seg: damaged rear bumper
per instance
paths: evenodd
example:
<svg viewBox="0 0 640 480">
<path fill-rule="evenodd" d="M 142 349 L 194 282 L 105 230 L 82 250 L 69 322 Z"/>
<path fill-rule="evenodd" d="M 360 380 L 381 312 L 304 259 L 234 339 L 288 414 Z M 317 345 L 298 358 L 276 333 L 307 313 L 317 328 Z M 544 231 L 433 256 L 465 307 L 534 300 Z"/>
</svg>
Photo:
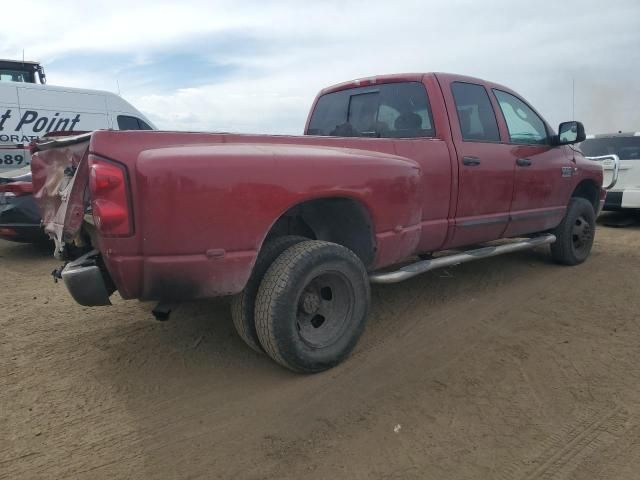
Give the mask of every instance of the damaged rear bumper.
<svg viewBox="0 0 640 480">
<path fill-rule="evenodd" d="M 99 252 L 95 249 L 79 258 L 66 264 L 61 271 L 59 275 L 63 281 L 67 289 L 76 302 L 84 306 L 96 306 L 111 305 L 109 297 L 115 291 L 111 286 L 111 282 L 104 270 L 99 263 Z"/>
</svg>

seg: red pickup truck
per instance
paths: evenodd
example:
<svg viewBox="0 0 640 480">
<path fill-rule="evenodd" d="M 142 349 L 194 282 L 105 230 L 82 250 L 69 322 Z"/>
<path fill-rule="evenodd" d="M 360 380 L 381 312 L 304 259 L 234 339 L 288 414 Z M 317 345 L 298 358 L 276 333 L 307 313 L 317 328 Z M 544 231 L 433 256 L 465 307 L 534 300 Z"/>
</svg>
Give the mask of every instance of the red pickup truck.
<svg viewBox="0 0 640 480">
<path fill-rule="evenodd" d="M 77 136 L 43 139 L 32 146 L 34 192 L 41 208 L 46 232 L 55 240 L 57 257 L 68 261 L 57 273 L 78 303 L 85 305 L 107 305 L 115 289 L 124 299 L 158 300 L 157 317 L 166 316 L 175 303 L 195 298 L 232 295 L 232 318 L 241 337 L 255 350 L 264 351 L 281 365 L 299 372 L 316 372 L 335 366 L 350 353 L 363 330 L 370 305 L 370 282 L 393 283 L 438 267 L 550 243 L 552 257 L 561 264 L 574 265 L 585 261 L 592 247 L 596 215 L 604 201 L 602 166 L 586 160 L 574 145 L 585 138 L 583 125 L 576 121 L 561 123 L 558 135 L 522 97 L 506 87 L 473 78 L 449 74 L 431 73 L 381 76 L 347 82 L 322 90 L 315 100 L 303 136 L 281 136 L 135 131 L 97 131 Z"/>
</svg>

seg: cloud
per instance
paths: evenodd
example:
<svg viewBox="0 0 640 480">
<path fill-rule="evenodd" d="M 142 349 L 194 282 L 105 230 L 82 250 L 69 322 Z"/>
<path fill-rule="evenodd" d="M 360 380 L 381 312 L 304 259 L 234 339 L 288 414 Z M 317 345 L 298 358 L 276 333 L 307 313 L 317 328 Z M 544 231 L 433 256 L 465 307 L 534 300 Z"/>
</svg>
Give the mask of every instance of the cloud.
<svg viewBox="0 0 640 480">
<path fill-rule="evenodd" d="M 0 34 L 0 57 L 19 57 L 23 47 L 28 58 L 38 58 L 45 64 L 51 84 L 118 90 L 162 128 L 280 133 L 301 133 L 312 98 L 324 86 L 353 78 L 403 71 L 449 71 L 481 77 L 508 85 L 526 97 L 553 124 L 572 118 L 572 82 L 575 82 L 575 112 L 591 132 L 640 128 L 640 115 L 635 107 L 640 101 L 640 55 L 639 4 L 634 0 L 605 5 L 596 1 L 568 2 L 551 7 L 501 0 L 490 2 L 358 1 L 293 2 L 289 0 L 265 2 L 191 1 L 81 2 L 62 0 L 54 2 L 23 0 L 2 11 L 5 18 L 19 18 L 29 11 L 29 29 L 21 22 L 6 22 Z"/>
</svg>

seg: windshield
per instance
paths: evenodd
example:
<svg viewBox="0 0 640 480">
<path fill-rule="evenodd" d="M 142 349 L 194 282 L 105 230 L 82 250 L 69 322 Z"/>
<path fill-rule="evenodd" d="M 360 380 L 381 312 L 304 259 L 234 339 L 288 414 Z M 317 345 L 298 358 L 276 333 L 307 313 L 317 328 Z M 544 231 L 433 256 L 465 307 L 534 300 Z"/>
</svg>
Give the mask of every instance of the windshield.
<svg viewBox="0 0 640 480">
<path fill-rule="evenodd" d="M 635 137 L 614 137 L 587 139 L 580 144 L 580 148 L 585 156 L 594 157 L 615 154 L 622 160 L 640 160 L 640 136 Z"/>
</svg>

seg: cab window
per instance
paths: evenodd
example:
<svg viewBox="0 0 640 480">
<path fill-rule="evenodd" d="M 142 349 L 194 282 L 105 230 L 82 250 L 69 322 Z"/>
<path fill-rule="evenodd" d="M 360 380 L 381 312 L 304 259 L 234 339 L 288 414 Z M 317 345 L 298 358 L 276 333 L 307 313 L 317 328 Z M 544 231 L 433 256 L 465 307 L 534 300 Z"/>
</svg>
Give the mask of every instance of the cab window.
<svg viewBox="0 0 640 480">
<path fill-rule="evenodd" d="M 404 138 L 431 137 L 435 135 L 430 107 L 425 86 L 419 82 L 398 82 L 369 87 L 354 88 L 326 94 L 320 97 L 313 112 L 307 132 L 308 135 L 387 138 Z"/>
<path fill-rule="evenodd" d="M 517 144 L 548 144 L 548 134 L 543 120 L 525 103 L 514 95 L 495 89 L 493 91 L 504 117 L 509 131 L 510 143 Z"/>
</svg>

